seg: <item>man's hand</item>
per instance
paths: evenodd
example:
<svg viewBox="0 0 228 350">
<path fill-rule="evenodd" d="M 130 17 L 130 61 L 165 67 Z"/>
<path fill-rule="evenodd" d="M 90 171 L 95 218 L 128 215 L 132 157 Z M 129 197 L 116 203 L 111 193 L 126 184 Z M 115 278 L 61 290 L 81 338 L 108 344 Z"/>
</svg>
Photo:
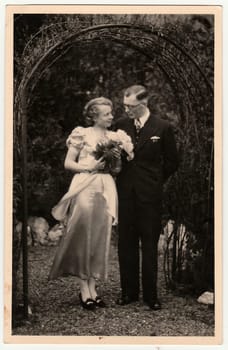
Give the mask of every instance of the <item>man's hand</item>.
<svg viewBox="0 0 228 350">
<path fill-rule="evenodd" d="M 114 158 L 119 159 L 121 158 L 121 152 L 122 152 L 121 148 L 116 148 L 112 149 L 108 152 L 113 155 Z"/>
</svg>

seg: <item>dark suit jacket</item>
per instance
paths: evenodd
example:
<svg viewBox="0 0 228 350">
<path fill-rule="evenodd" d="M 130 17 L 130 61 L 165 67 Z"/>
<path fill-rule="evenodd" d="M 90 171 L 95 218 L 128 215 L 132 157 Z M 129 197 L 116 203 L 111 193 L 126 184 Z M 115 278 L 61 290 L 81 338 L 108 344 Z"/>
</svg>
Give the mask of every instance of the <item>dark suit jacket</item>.
<svg viewBox="0 0 228 350">
<path fill-rule="evenodd" d="M 130 198 L 133 188 L 140 201 L 157 203 L 161 201 L 163 184 L 173 172 L 175 172 L 178 166 L 178 158 L 175 140 L 172 129 L 168 122 L 153 116 L 150 116 L 142 129 L 141 129 L 138 142 L 134 150 L 134 159 L 131 161 L 123 160 L 122 170 L 121 171 L 117 178 L 117 187 L 120 198 Z M 134 144 L 135 144 L 136 140 L 134 121 L 127 117 L 117 120 L 115 127 L 115 129 L 122 129 L 131 137 Z"/>
</svg>

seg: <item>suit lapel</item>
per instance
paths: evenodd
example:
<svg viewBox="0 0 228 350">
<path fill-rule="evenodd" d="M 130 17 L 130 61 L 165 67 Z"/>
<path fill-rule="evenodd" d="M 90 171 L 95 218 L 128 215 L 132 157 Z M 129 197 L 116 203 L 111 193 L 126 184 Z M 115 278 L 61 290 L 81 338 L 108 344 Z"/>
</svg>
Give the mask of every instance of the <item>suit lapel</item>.
<svg viewBox="0 0 228 350">
<path fill-rule="evenodd" d="M 135 128 L 134 124 L 134 120 L 130 119 L 129 119 L 125 126 L 125 130 L 127 133 L 131 138 L 134 145 L 135 145 L 136 141 Z"/>
<path fill-rule="evenodd" d="M 143 128 L 141 129 L 138 142 L 136 148 L 134 148 L 138 151 L 144 144 L 155 132 L 154 118 L 153 118 L 150 116 L 146 122 Z"/>
</svg>

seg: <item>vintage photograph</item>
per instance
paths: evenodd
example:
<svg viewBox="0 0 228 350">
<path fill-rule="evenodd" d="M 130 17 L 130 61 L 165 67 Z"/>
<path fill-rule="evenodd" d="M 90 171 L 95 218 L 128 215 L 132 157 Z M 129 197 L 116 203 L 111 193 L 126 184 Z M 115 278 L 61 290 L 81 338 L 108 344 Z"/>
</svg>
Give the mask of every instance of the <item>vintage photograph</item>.
<svg viewBox="0 0 228 350">
<path fill-rule="evenodd" d="M 53 343 L 65 336 L 71 342 L 81 342 L 86 336 L 90 343 L 109 338 L 120 343 L 122 338 L 127 344 L 140 342 L 169 344 L 170 339 L 175 339 L 176 344 L 219 344 L 221 340 L 221 217 L 216 215 L 220 201 L 220 188 L 215 180 L 220 181 L 220 131 L 221 115 L 215 104 L 219 94 L 213 87 L 221 85 L 215 72 L 220 62 L 217 46 L 219 40 L 221 8 L 204 6 L 197 7 L 115 6 L 71 6 L 71 11 L 65 6 L 7 6 L 9 50 L 9 83 L 12 93 L 12 118 L 8 120 L 8 144 L 12 157 L 12 196 L 8 198 L 11 238 L 7 237 L 7 280 L 10 290 L 6 302 L 6 323 L 7 339 L 12 343 L 24 338 L 29 343 L 37 335 L 44 343 L 51 337 Z"/>
</svg>

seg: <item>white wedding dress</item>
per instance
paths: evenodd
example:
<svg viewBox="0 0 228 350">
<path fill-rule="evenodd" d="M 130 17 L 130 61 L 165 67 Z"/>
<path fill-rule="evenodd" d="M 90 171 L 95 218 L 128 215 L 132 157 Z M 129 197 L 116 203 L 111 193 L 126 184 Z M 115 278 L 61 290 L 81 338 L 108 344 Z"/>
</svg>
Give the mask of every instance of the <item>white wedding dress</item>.
<svg viewBox="0 0 228 350">
<path fill-rule="evenodd" d="M 68 191 L 53 209 L 52 214 L 56 219 L 65 223 L 65 231 L 57 250 L 51 270 L 49 275 L 49 279 L 54 279 L 60 276 L 74 275 L 86 280 L 91 277 L 98 278 L 107 278 L 108 268 L 108 259 L 112 226 L 117 224 L 118 202 L 115 182 L 112 176 L 107 173 L 94 173 L 84 172 L 75 174 Z M 85 164 L 92 158 L 98 142 L 104 141 L 96 133 L 93 127 L 84 128 L 76 127 L 67 140 L 67 147 L 75 147 L 80 150 L 78 163 Z M 107 135 L 114 132 L 106 131 Z"/>
</svg>

